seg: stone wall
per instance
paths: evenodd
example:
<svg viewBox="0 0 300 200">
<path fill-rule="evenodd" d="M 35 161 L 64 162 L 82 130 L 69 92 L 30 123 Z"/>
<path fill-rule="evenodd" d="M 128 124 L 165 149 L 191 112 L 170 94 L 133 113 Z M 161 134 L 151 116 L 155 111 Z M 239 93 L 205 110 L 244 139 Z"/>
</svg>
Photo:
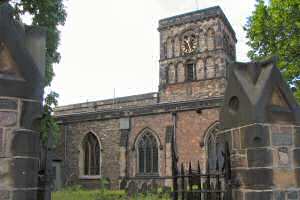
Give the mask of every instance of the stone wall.
<svg viewBox="0 0 300 200">
<path fill-rule="evenodd" d="M 150 129 L 152 132 L 158 139 L 160 143 L 159 146 L 159 174 L 163 176 L 167 174 L 169 169 L 166 169 L 166 154 L 168 149 L 166 149 L 166 135 L 167 127 L 172 126 L 172 116 L 170 112 L 166 114 L 157 115 L 141 116 L 131 118 L 131 127 L 128 145 L 129 154 L 128 165 L 128 173 L 131 178 L 137 174 L 137 149 L 135 149 L 135 144 L 137 137 L 141 134 L 144 129 Z"/>
<path fill-rule="evenodd" d="M 179 159 L 179 163 L 187 163 L 191 161 L 196 165 L 199 160 L 204 165 L 201 167 L 205 168 L 206 158 L 207 160 L 206 148 L 204 144 L 205 135 L 209 127 L 218 121 L 219 109 L 215 108 L 213 109 L 205 109 L 200 112 L 195 110 L 182 112 L 177 112 L 175 117 L 176 123 L 176 133 L 177 147 Z M 162 176 L 171 175 L 171 152 L 169 128 L 172 127 L 174 122 L 172 118 L 173 113 L 169 113 L 167 114 L 136 117 L 132 118 L 132 127 L 129 139 L 129 172 L 129 176 L 135 176 L 137 169 L 136 152 L 134 149 L 134 143 L 139 134 L 146 128 L 151 129 L 159 137 L 160 145 L 160 175 Z"/>
<path fill-rule="evenodd" d="M 253 199 L 268 200 L 272 199 L 277 200 L 295 200 L 300 198 L 300 164 L 299 160 L 300 150 L 300 127 L 294 125 L 266 124 L 255 123 L 245 126 L 232 129 L 218 134 L 220 140 L 228 141 L 230 145 L 232 170 L 233 196 L 235 200 L 251 200 Z"/>
<path fill-rule="evenodd" d="M 197 166 L 197 162 L 200 161 L 202 170 L 206 168 L 207 154 L 205 140 L 205 138 L 209 128 L 218 121 L 219 117 L 219 108 L 214 108 L 210 109 L 206 109 L 199 111 L 194 111 L 196 110 L 185 112 L 181 112 L 177 113 L 177 123 L 176 136 L 179 160 L 178 163 L 184 163 L 187 165 L 191 161 L 194 168 L 198 167 Z"/>
<path fill-rule="evenodd" d="M 44 73 L 46 34 L 44 29 L 37 27 L 29 27 L 25 26 L 19 21 L 15 21 L 13 16 L 14 10 L 8 3 L 1 3 L 0 6 L 0 200 L 37 200 L 39 194 L 50 192 L 45 190 L 46 181 L 38 178 L 45 174 L 38 174 L 41 170 L 40 145 L 40 135 L 38 131 L 40 119 L 42 114 L 42 102 L 44 90 Z"/>
<path fill-rule="evenodd" d="M 135 146 L 138 136 L 145 130 L 149 130 L 157 137 L 159 145 L 159 176 L 167 176 L 172 174 L 171 169 L 171 140 L 172 128 L 174 121 L 174 113 L 176 113 L 176 131 L 179 162 L 187 163 L 190 161 L 195 161 L 195 165 L 199 159 L 203 165 L 201 167 L 205 168 L 206 158 L 207 160 L 206 148 L 204 144 L 205 134 L 210 126 L 218 120 L 219 112 L 219 108 L 206 108 L 204 109 L 195 109 L 187 111 L 183 111 L 159 113 L 153 113 L 149 115 L 142 115 L 123 118 L 74 122 L 62 125 L 61 143 L 58 146 L 57 151 L 60 159 L 64 161 L 64 165 L 65 183 L 70 184 L 82 184 L 91 188 L 99 187 L 99 184 L 95 184 L 95 180 L 89 180 L 81 178 L 79 166 L 80 158 L 80 145 L 86 133 L 92 132 L 100 138 L 101 142 L 101 176 L 111 179 L 112 188 L 119 188 L 120 177 L 133 177 L 137 175 L 137 150 Z M 123 126 L 129 121 L 129 128 Z"/>
<path fill-rule="evenodd" d="M 146 94 L 136 95 L 125 97 L 123 97 L 112 99 L 98 101 L 82 103 L 78 104 L 62 106 L 56 108 L 55 111 L 55 115 L 60 115 L 58 116 L 77 113 L 92 112 L 98 111 L 127 108 L 139 106 L 151 105 L 157 103 L 158 99 L 158 94 L 156 93 L 148 93 Z"/>
<path fill-rule="evenodd" d="M 229 62 L 235 60 L 235 45 L 236 41 L 235 34 L 222 11 L 218 6 L 206 9 L 197 11 L 161 20 L 159 24 L 160 38 L 160 78 L 159 89 L 161 102 L 189 100 L 223 95 L 226 86 L 227 66 Z M 190 38 L 194 38 L 193 48 L 195 49 L 188 53 L 184 51 L 185 38 Z M 188 65 L 193 65 L 193 78 L 188 78 Z M 206 92 L 210 89 L 210 93 Z"/>
<path fill-rule="evenodd" d="M 135 147 L 137 138 L 146 130 L 152 133 L 158 141 L 159 147 L 159 176 L 172 176 L 171 143 L 172 133 L 176 132 L 179 163 L 193 161 L 193 165 L 200 161 L 205 169 L 207 156 L 205 138 L 209 128 L 219 120 L 219 109 L 223 102 L 223 97 L 226 85 L 227 63 L 235 58 L 235 45 L 236 41 L 235 34 L 219 6 L 210 8 L 164 19 L 159 22 L 160 42 L 160 83 L 159 92 L 101 101 L 91 102 L 57 108 L 55 114 L 65 131 L 62 137 L 67 138 L 58 148 L 59 154 L 64 155 L 67 178 L 73 179 L 75 183 L 81 183 L 78 179 L 80 175 L 78 167 L 79 154 L 78 149 L 85 133 L 91 130 L 102 139 L 104 133 L 109 136 L 100 141 L 103 147 L 102 155 L 111 159 L 103 160 L 102 165 L 103 175 L 111 179 L 115 189 L 119 177 L 125 178 L 139 175 L 137 167 L 137 151 Z M 192 34 L 197 42 L 195 46 L 195 51 L 187 54 L 182 51 L 183 39 L 186 34 Z M 194 65 L 193 80 L 187 81 L 187 66 L 192 61 Z M 74 173 L 72 177 L 69 173 Z"/>
<path fill-rule="evenodd" d="M 22 129 L 22 125 L 19 119 L 21 118 L 24 113 L 22 111 L 24 107 L 23 105 L 31 101 L 25 99 L 11 98 L 6 98 L 0 97 L 0 175 L 1 179 L 0 184 L 0 200 L 21 199 L 21 196 L 25 194 L 24 189 L 28 189 L 28 199 L 35 199 L 37 196 L 37 191 L 33 188 L 36 188 L 38 184 L 39 156 L 39 133 L 30 130 Z"/>
<path fill-rule="evenodd" d="M 198 98 L 203 99 L 217 97 L 222 97 L 224 94 L 225 89 L 226 85 L 226 80 L 227 79 L 224 78 L 220 79 L 214 79 L 198 81 L 195 81 L 187 83 L 181 83 L 169 85 L 165 90 L 161 91 L 160 96 L 160 101 L 163 102 L 168 102 L 183 101 L 187 99 L 193 100 L 200 99 Z"/>
<path fill-rule="evenodd" d="M 235 45 L 236 39 L 235 34 L 232 28 L 220 7 L 212 7 L 205 10 L 199 10 L 192 13 L 188 13 L 160 20 L 158 29 L 160 32 L 160 55 L 161 60 L 182 56 L 183 54 L 180 49 L 182 40 L 182 35 L 186 32 L 192 31 L 196 33 L 199 49 L 202 53 L 206 50 L 211 50 L 214 48 L 209 48 L 210 46 L 225 47 L 225 43 L 223 42 L 223 38 L 227 37 L 227 41 L 226 45 L 231 45 L 235 53 Z M 211 34 L 210 35 L 211 30 L 213 35 L 220 38 L 210 40 Z"/>
<path fill-rule="evenodd" d="M 57 153 L 62 161 L 63 159 L 64 170 L 64 180 L 65 184 L 82 184 L 88 188 L 92 188 L 99 187 L 100 182 L 98 178 L 93 178 L 99 181 L 93 181 L 93 179 L 88 180 L 88 178 L 83 176 L 83 169 L 79 169 L 80 163 L 80 153 L 82 146 L 82 142 L 85 135 L 90 132 L 94 134 L 99 138 L 100 142 L 101 154 L 100 152 L 101 160 L 101 172 L 100 174 L 102 178 L 109 178 L 111 182 L 111 187 L 116 188 L 118 187 L 119 170 L 119 145 L 120 139 L 119 120 L 115 119 L 110 120 L 94 121 L 87 122 L 83 122 L 68 124 L 61 126 L 61 142 L 58 146 Z"/>
</svg>

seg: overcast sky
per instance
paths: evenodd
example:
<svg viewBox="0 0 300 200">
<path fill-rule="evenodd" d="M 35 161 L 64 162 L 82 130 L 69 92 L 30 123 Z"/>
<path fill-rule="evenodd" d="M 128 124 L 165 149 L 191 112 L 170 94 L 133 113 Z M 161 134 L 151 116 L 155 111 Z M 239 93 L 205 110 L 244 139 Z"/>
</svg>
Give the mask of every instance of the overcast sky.
<svg viewBox="0 0 300 200">
<path fill-rule="evenodd" d="M 158 91 L 158 75 L 159 45 L 158 20 L 167 17 L 217 5 L 221 7 L 235 31 L 238 39 L 237 48 L 237 59 L 240 61 L 248 61 L 246 54 L 248 50 L 246 43 L 245 33 L 243 27 L 254 8 L 255 0 L 245 0 L 241 1 L 227 0 L 196 0 L 108 0 L 110 1 L 88 0 L 82 1 L 66 0 L 65 4 L 67 9 L 68 17 L 65 26 L 61 28 L 61 43 L 59 48 L 62 58 L 60 63 L 54 68 L 56 75 L 52 84 L 52 89 L 60 94 L 59 105 L 63 105 L 104 99 L 113 98 L 115 88 L 115 96 L 118 97 Z"/>
</svg>

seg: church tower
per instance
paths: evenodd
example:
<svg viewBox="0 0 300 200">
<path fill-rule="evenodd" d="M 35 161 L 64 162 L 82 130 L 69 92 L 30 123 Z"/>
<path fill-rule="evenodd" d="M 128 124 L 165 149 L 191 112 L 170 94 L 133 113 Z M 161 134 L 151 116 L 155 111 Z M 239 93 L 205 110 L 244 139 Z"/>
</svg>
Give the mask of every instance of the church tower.
<svg viewBox="0 0 300 200">
<path fill-rule="evenodd" d="M 210 8 L 168 18 L 159 21 L 160 43 L 160 81 L 159 86 L 160 102 L 187 101 L 191 100 L 218 97 L 223 96 L 226 84 L 226 69 L 228 62 L 236 60 L 236 49 L 235 45 L 237 41 L 234 31 L 220 7 L 216 6 Z"/>
</svg>

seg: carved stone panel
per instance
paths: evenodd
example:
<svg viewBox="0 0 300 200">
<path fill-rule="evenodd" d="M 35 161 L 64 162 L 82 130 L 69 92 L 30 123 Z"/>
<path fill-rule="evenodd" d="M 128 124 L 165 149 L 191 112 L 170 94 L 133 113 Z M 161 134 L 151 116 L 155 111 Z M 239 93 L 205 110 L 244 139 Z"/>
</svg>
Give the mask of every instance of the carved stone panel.
<svg viewBox="0 0 300 200">
<path fill-rule="evenodd" d="M 17 122 L 17 113 L 15 112 L 9 112 L 1 111 L 0 114 L 0 126 L 14 126 Z"/>
<path fill-rule="evenodd" d="M 284 107 L 288 108 L 289 107 L 288 104 L 284 98 L 282 93 L 281 92 L 278 88 L 275 88 L 273 91 L 271 99 L 271 105 L 280 106 L 280 107 Z"/>
<path fill-rule="evenodd" d="M 12 76 L 20 78 L 21 76 L 17 66 L 14 60 L 13 59 L 11 54 L 6 46 L 3 42 L 0 42 L 0 74 L 3 74 Z"/>
<path fill-rule="evenodd" d="M 8 99 L 0 99 L 0 109 L 12 110 L 16 110 L 17 108 L 17 102 L 16 100 Z"/>
<path fill-rule="evenodd" d="M 289 165 L 289 155 L 288 148 L 284 147 L 282 147 L 278 149 L 278 162 L 279 166 L 285 166 Z"/>
</svg>

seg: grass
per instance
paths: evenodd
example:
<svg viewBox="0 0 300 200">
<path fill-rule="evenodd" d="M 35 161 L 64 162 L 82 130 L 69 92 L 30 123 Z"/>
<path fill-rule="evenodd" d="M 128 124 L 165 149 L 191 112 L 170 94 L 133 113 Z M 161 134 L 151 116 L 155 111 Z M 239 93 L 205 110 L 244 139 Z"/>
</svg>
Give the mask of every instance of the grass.
<svg viewBox="0 0 300 200">
<path fill-rule="evenodd" d="M 70 187 L 72 188 L 67 188 L 57 192 L 52 193 L 52 200 L 170 200 L 170 198 L 165 194 L 157 194 L 137 195 L 139 196 L 128 198 L 125 192 L 126 191 L 114 190 L 115 191 L 109 190 L 85 190 L 79 187 Z"/>
</svg>

